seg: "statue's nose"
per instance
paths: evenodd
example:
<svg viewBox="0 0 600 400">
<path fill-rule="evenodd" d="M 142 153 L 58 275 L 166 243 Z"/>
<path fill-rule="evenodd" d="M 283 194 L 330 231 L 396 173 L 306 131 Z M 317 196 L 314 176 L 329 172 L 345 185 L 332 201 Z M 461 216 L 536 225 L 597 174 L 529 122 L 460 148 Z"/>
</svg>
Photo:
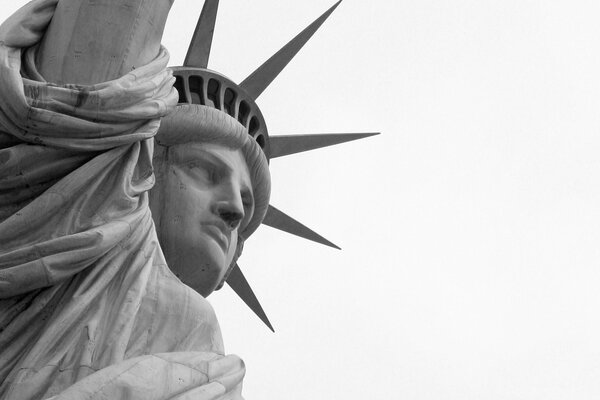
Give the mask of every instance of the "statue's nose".
<svg viewBox="0 0 600 400">
<path fill-rule="evenodd" d="M 232 230 L 237 228 L 243 218 L 243 213 L 236 212 L 232 211 L 221 210 L 219 213 L 219 216 Z"/>
<path fill-rule="evenodd" d="M 244 216 L 244 211 L 242 199 L 239 191 L 233 190 L 227 190 L 222 192 L 220 198 L 216 203 L 216 207 L 215 212 L 232 230 L 238 228 Z"/>
</svg>

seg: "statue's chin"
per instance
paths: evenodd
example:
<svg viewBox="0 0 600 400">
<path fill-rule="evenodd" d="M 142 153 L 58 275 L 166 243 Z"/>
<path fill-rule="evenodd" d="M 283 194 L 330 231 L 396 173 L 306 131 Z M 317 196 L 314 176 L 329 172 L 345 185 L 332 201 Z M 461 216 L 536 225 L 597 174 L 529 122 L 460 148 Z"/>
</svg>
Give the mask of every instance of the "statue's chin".
<svg viewBox="0 0 600 400">
<path fill-rule="evenodd" d="M 182 282 L 196 291 L 200 294 L 205 297 L 209 296 L 219 285 L 222 281 L 226 270 L 225 264 L 226 258 L 220 249 L 216 245 L 214 249 L 209 246 L 206 248 L 199 248 L 197 247 L 190 251 L 181 250 L 177 252 L 177 257 L 170 257 L 166 254 L 167 263 L 172 271 Z"/>
<path fill-rule="evenodd" d="M 220 275 L 215 273 L 209 273 L 205 272 L 200 274 L 192 274 L 180 265 L 171 268 L 175 275 L 185 284 L 200 294 L 204 297 L 208 297 L 213 292 L 214 292 L 221 281 Z"/>
<path fill-rule="evenodd" d="M 216 285 L 209 287 L 201 287 L 197 288 L 193 287 L 192 288 L 201 295 L 206 298 L 207 297 L 216 290 Z"/>
</svg>

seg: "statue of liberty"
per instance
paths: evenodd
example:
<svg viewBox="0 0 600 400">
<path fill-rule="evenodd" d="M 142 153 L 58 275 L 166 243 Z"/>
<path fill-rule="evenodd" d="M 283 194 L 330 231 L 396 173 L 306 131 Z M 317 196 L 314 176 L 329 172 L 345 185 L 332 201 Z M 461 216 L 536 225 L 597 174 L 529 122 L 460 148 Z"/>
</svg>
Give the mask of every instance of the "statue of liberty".
<svg viewBox="0 0 600 400">
<path fill-rule="evenodd" d="M 268 162 L 270 158 L 363 137 L 369 135 L 270 136 L 256 99 L 332 12 L 335 5 L 239 85 L 207 68 L 218 1 L 207 0 L 183 67 L 167 69 L 168 53 L 159 43 L 172 0 L 33 0 L 0 26 L 0 233 L 0 399 L 240 399 L 245 366 L 237 356 L 225 354 L 218 322 L 206 296 L 226 282 L 272 328 L 237 263 L 245 241 L 263 223 L 332 246 L 329 242 L 269 204 L 270 184 Z"/>
</svg>

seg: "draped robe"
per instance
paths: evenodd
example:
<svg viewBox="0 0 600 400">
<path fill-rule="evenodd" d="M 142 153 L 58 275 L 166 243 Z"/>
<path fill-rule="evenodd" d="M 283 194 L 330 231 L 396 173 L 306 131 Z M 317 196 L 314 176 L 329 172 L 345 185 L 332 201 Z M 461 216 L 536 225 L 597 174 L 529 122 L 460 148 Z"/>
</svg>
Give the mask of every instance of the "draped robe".
<svg viewBox="0 0 600 400">
<path fill-rule="evenodd" d="M 239 399 L 244 365 L 236 356 L 225 356 L 220 330 L 212 308 L 203 297 L 180 282 L 170 271 L 161 252 L 149 207 L 147 192 L 154 183 L 152 164 L 153 138 L 161 120 L 178 102 L 171 72 L 166 69 L 168 54 L 163 48 L 155 60 L 115 80 L 90 86 L 56 85 L 44 81 L 34 66 L 36 46 L 49 22 L 58 0 L 33 0 L 0 26 L 0 399 L 158 399 Z"/>
</svg>

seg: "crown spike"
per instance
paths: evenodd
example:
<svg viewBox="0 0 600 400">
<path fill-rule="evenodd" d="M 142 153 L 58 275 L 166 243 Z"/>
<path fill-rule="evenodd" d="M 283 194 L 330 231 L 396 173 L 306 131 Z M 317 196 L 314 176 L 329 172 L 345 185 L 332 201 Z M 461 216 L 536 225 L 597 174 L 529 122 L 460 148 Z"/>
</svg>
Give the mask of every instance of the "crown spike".
<svg viewBox="0 0 600 400">
<path fill-rule="evenodd" d="M 330 134 L 285 135 L 270 136 L 270 159 L 274 158 L 321 148 L 373 136 L 379 134 L 379 132 L 371 133 L 352 133 Z"/>
<path fill-rule="evenodd" d="M 255 101 L 260 95 L 280 73 L 306 43 L 341 2 L 340 0 L 311 24 L 275 54 L 264 63 L 241 83 L 240 85 Z"/>
<path fill-rule="evenodd" d="M 197 24 L 184 62 L 184 66 L 203 68 L 207 68 L 211 48 L 217 13 L 219 1 L 217 0 L 205 0 L 200 17 Z"/>
<path fill-rule="evenodd" d="M 269 205 L 266 215 L 262 223 L 266 225 L 309 240 L 331 247 L 341 250 L 341 248 L 334 244 L 304 225 L 284 213 L 271 205 Z"/>
<path fill-rule="evenodd" d="M 274 329 L 263 309 L 237 263 L 231 271 L 226 281 L 228 284 L 234 291 L 246 304 L 265 324 L 274 333 Z"/>
</svg>

